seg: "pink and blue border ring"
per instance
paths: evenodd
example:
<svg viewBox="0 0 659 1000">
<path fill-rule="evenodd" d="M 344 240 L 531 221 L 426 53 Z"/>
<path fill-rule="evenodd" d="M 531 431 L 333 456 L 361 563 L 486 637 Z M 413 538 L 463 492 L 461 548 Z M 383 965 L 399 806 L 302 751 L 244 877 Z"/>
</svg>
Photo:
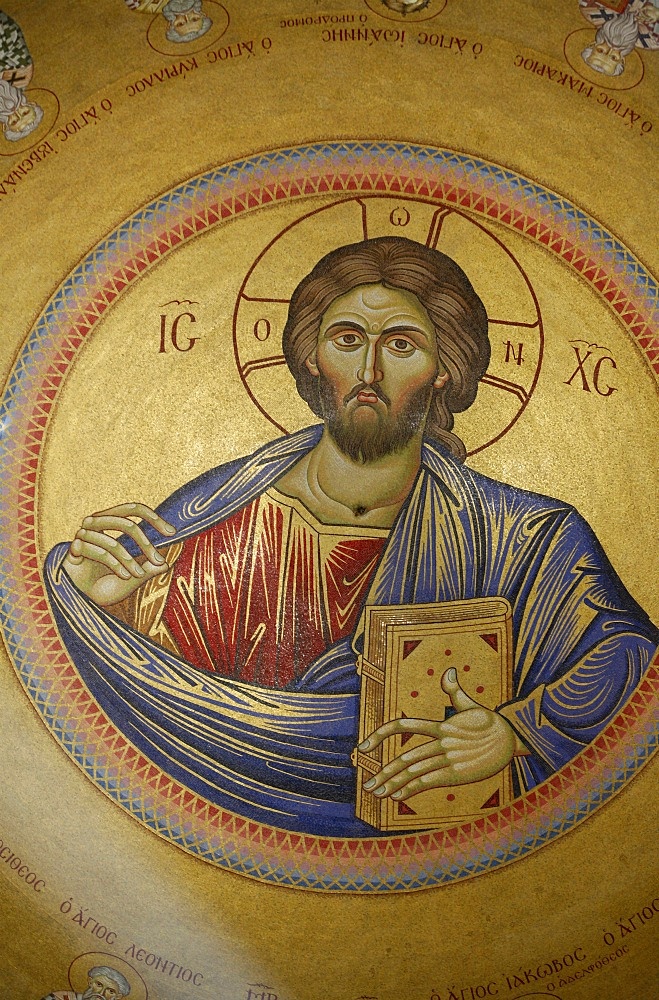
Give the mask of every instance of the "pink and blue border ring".
<svg viewBox="0 0 659 1000">
<path fill-rule="evenodd" d="M 617 239 L 564 198 L 513 172 L 468 155 L 408 143 L 340 141 L 278 150 L 235 161 L 184 183 L 137 212 L 101 241 L 61 284 L 30 331 L 7 382 L 0 408 L 0 451 L 2 466 L 0 569 L 0 617 L 7 649 L 31 703 L 68 754 L 102 791 L 150 829 L 207 862 L 268 882 L 307 889 L 361 893 L 412 890 L 458 881 L 508 864 L 543 846 L 585 819 L 626 785 L 656 750 L 659 671 L 656 660 L 617 719 L 586 749 L 550 779 L 506 807 L 473 822 L 430 833 L 359 840 L 341 840 L 295 834 L 267 827 L 215 807 L 175 781 L 140 754 L 103 714 L 85 688 L 60 641 L 46 599 L 37 544 L 37 485 L 41 452 L 57 395 L 85 340 L 93 334 L 98 320 L 144 272 L 201 232 L 267 205 L 336 194 L 409 195 L 456 207 L 483 221 L 494 220 L 547 249 L 580 275 L 613 310 L 646 359 L 655 377 L 659 374 L 659 342 L 656 337 L 659 300 L 657 282 Z"/>
</svg>

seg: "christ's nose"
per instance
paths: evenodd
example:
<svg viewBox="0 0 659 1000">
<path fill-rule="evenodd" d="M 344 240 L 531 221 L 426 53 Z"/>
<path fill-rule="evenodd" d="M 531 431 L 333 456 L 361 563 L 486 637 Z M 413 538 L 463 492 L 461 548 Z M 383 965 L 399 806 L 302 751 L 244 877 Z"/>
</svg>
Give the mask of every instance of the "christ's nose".
<svg viewBox="0 0 659 1000">
<path fill-rule="evenodd" d="M 383 377 L 379 357 L 378 342 L 375 340 L 369 340 L 366 346 L 366 351 L 363 363 L 357 373 L 358 380 L 367 385 L 376 382 L 380 382 Z"/>
</svg>

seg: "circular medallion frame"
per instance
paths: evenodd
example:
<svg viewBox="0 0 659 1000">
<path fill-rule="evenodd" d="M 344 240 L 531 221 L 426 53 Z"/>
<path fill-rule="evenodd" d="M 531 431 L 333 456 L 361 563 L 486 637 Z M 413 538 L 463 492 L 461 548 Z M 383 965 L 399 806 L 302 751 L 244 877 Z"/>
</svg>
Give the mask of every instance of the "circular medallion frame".
<svg viewBox="0 0 659 1000">
<path fill-rule="evenodd" d="M 148 27 L 146 37 L 149 45 L 154 52 L 169 56 L 179 56 L 183 59 L 209 49 L 225 35 L 230 25 L 230 14 L 224 5 L 217 0 L 203 0 L 206 5 L 202 10 L 208 16 L 212 13 L 214 18 L 208 31 L 203 34 L 188 41 L 183 38 L 179 41 L 173 42 L 166 38 L 166 20 L 161 13 L 155 15 Z"/>
<path fill-rule="evenodd" d="M 638 49 L 634 50 L 626 56 L 624 72 L 619 77 L 605 75 L 591 68 L 582 57 L 582 52 L 588 47 L 593 45 L 594 39 L 592 31 L 586 28 L 581 28 L 573 31 L 566 37 L 563 48 L 565 59 L 573 70 L 583 79 L 608 91 L 622 91 L 634 89 L 643 81 L 645 69 L 643 60 Z"/>
<path fill-rule="evenodd" d="M 658 659 L 651 665 L 621 713 L 596 739 L 552 777 L 508 805 L 477 820 L 439 831 L 353 840 L 298 834 L 266 826 L 215 806 L 179 784 L 141 754 L 107 718 L 83 684 L 60 639 L 47 601 L 38 548 L 37 484 L 41 454 L 59 392 L 79 352 L 103 315 L 143 273 L 207 229 L 273 204 L 330 195 L 381 194 L 428 199 L 498 223 L 543 247 L 584 279 L 620 320 L 656 378 L 659 373 L 659 342 L 655 333 L 659 310 L 659 287 L 640 262 L 612 235 L 570 202 L 512 171 L 463 153 L 400 142 L 338 141 L 277 150 L 238 160 L 185 182 L 132 215 L 86 256 L 55 292 L 27 336 L 7 383 L 0 408 L 3 491 L 0 508 L 5 527 L 0 544 L 1 623 L 8 652 L 32 705 L 63 748 L 99 789 L 146 827 L 207 862 L 266 882 L 311 890 L 362 893 L 408 891 L 451 883 L 499 868 L 533 852 L 579 824 L 623 788 L 657 750 Z"/>
<path fill-rule="evenodd" d="M 149 995 L 147 986 L 143 978 L 135 968 L 123 959 L 109 953 L 97 952 L 89 952 L 78 956 L 72 960 L 68 973 L 69 986 L 78 995 L 83 993 L 87 987 L 88 971 L 94 967 L 108 967 L 124 976 L 129 982 L 131 1000 L 148 1000 Z"/>
<path fill-rule="evenodd" d="M 46 88 L 37 88 L 31 87 L 23 91 L 30 102 L 39 104 L 43 111 L 43 118 L 38 127 L 20 140 L 11 141 L 4 139 L 0 132 L 0 157 L 13 157 L 27 153 L 44 142 L 53 131 L 60 115 L 60 100 L 54 92 Z"/>
</svg>

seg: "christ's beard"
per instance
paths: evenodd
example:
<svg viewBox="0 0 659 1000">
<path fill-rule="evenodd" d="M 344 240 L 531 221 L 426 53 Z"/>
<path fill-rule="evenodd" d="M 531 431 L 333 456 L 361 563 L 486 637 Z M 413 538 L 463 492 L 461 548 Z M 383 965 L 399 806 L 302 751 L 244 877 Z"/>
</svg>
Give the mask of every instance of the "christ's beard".
<svg viewBox="0 0 659 1000">
<path fill-rule="evenodd" d="M 367 464 L 403 449 L 424 424 L 432 392 L 432 383 L 422 386 L 409 400 L 399 415 L 393 418 L 389 411 L 389 400 L 376 384 L 356 386 L 341 403 L 337 402 L 335 391 L 331 382 L 321 373 L 319 377 L 319 394 L 322 411 L 329 433 L 341 451 L 355 462 Z M 377 419 L 364 426 L 358 425 L 354 418 L 354 412 L 346 409 L 347 403 L 362 390 L 375 393 L 388 407 L 385 414 L 379 406 L 376 411 Z"/>
</svg>

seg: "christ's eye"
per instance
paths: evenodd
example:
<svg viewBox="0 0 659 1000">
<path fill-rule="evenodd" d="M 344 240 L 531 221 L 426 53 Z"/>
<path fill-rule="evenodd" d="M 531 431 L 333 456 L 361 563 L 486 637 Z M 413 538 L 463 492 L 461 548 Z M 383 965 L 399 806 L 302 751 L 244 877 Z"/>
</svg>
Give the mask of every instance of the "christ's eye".
<svg viewBox="0 0 659 1000">
<path fill-rule="evenodd" d="M 403 355 L 410 354 L 415 350 L 416 346 L 412 341 L 404 337 L 398 336 L 390 339 L 387 343 L 388 348 L 398 354 Z"/>
<path fill-rule="evenodd" d="M 358 345 L 361 341 L 360 337 L 356 332 L 347 331 L 334 338 L 334 343 L 341 347 L 353 347 Z"/>
</svg>

